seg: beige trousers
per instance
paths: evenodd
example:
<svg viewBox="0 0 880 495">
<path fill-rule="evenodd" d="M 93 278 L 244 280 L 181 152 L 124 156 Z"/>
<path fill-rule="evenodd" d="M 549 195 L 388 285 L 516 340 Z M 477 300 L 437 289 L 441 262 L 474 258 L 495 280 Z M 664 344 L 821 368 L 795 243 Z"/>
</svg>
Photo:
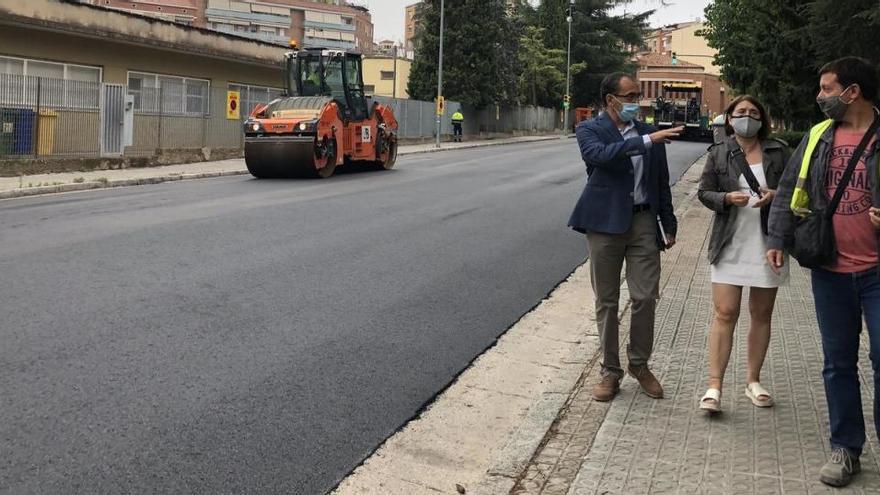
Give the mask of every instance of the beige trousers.
<svg viewBox="0 0 880 495">
<path fill-rule="evenodd" d="M 602 374 L 613 373 L 622 377 L 623 371 L 620 364 L 619 351 L 619 319 L 620 276 L 624 261 L 626 261 L 626 279 L 631 301 L 631 316 L 630 341 L 627 350 L 629 363 L 634 366 L 646 365 L 653 349 L 656 300 L 659 296 L 660 254 L 656 239 L 656 217 L 648 211 L 634 213 L 631 229 L 624 234 L 607 234 L 588 232 L 587 237 L 590 254 L 592 287 L 595 295 L 595 305 L 600 342 Z"/>
</svg>

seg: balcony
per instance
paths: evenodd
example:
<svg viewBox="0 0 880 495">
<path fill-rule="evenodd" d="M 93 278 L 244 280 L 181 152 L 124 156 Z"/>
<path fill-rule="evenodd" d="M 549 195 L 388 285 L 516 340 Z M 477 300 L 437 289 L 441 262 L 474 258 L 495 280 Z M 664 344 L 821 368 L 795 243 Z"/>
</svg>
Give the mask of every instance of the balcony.
<svg viewBox="0 0 880 495">
<path fill-rule="evenodd" d="M 338 24 L 325 23 L 305 20 L 303 26 L 308 28 L 308 27 L 320 29 L 327 29 L 341 31 L 356 32 L 356 26 L 342 23 Z"/>
<path fill-rule="evenodd" d="M 229 10 L 211 9 L 206 9 L 206 17 L 209 22 L 226 22 L 231 21 L 246 22 L 259 25 L 278 27 L 288 29 L 291 25 L 291 17 L 271 14 L 241 12 Z"/>
<path fill-rule="evenodd" d="M 263 41 L 269 43 L 287 46 L 289 42 L 288 38 L 284 36 L 280 36 L 273 33 L 242 31 L 236 31 L 229 27 L 220 27 L 214 29 L 215 31 L 232 34 L 238 36 Z"/>
<path fill-rule="evenodd" d="M 306 36 L 304 39 L 304 47 L 318 47 L 351 51 L 356 49 L 355 43 L 351 41 L 331 40 Z"/>
</svg>

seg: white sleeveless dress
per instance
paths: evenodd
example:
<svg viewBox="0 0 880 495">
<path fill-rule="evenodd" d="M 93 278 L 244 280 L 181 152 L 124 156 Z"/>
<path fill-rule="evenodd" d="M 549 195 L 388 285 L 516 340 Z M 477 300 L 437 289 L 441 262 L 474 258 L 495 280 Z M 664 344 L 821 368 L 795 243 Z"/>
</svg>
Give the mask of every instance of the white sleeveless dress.
<svg viewBox="0 0 880 495">
<path fill-rule="evenodd" d="M 775 274 L 766 261 L 767 243 L 760 226 L 760 208 L 751 208 L 759 199 L 749 186 L 743 174 L 739 176 L 740 191 L 751 195 L 748 206 L 744 207 L 730 206 L 738 209 L 735 221 L 735 232 L 729 244 L 724 248 L 715 264 L 710 265 L 711 282 L 747 287 L 776 288 L 788 281 L 789 273 L 789 264 L 787 258 L 779 276 Z M 762 163 L 749 166 L 762 188 L 767 186 Z"/>
</svg>

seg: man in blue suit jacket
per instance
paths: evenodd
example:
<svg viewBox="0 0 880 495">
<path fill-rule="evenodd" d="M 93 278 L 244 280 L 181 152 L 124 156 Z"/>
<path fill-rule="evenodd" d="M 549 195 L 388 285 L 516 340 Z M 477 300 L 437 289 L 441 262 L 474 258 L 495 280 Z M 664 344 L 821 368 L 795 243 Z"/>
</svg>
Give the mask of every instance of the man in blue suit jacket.
<svg viewBox="0 0 880 495">
<path fill-rule="evenodd" d="M 628 349 L 629 373 L 635 377 L 646 394 L 655 398 L 663 397 L 662 386 L 647 366 L 653 345 L 656 300 L 659 296 L 660 250 L 671 247 L 675 242 L 677 223 L 673 210 L 665 145 L 683 130 L 678 128 L 661 131 L 635 120 L 641 95 L 635 77 L 622 73 L 614 73 L 603 79 L 600 95 L 606 110 L 596 118 L 582 123 L 576 129 L 577 141 L 587 169 L 587 182 L 569 221 L 569 226 L 586 235 L 590 252 L 592 285 L 594 291 L 602 361 L 602 381 L 593 389 L 593 399 L 601 401 L 609 401 L 617 394 L 623 373 L 619 357 L 618 307 L 621 268 L 626 260 L 626 277 L 631 299 L 632 321 Z"/>
</svg>

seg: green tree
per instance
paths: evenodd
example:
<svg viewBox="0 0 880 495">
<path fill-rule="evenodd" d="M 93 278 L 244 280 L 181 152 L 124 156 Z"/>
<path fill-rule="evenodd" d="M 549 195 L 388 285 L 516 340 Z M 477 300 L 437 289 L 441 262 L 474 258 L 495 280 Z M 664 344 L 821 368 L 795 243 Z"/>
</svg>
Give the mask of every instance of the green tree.
<svg viewBox="0 0 880 495">
<path fill-rule="evenodd" d="M 520 89 L 520 77 L 525 68 L 521 56 L 522 49 L 521 41 L 527 29 L 532 26 L 535 21 L 535 11 L 526 0 L 509 0 L 508 5 L 508 14 L 503 20 L 502 40 L 498 46 L 498 54 L 500 62 L 497 67 L 498 71 L 496 79 L 499 86 L 499 93 L 496 102 L 508 104 L 518 103 L 523 100 Z"/>
<path fill-rule="evenodd" d="M 565 70 L 566 54 L 565 50 L 548 48 L 544 42 L 544 29 L 536 26 L 528 26 L 520 40 L 520 51 L 519 55 L 522 68 L 520 79 L 520 101 L 531 105 L 549 107 L 558 107 L 562 101 L 565 89 Z"/>
<path fill-rule="evenodd" d="M 535 11 L 526 0 L 446 0 L 444 38 L 444 94 L 447 98 L 480 108 L 497 103 L 536 103 L 543 106 L 558 107 L 565 90 L 565 52 L 568 42 L 567 16 L 569 0 L 542 0 Z M 573 106 L 586 106 L 597 102 L 600 80 L 611 71 L 632 70 L 630 47 L 641 45 L 651 11 L 636 15 L 610 15 L 612 8 L 625 4 L 628 0 L 576 0 L 572 10 L 571 85 Z M 432 100 L 436 95 L 439 36 L 439 0 L 425 0 L 418 12 L 420 29 L 416 36 L 416 55 L 407 90 L 415 99 Z"/>
<path fill-rule="evenodd" d="M 848 55 L 862 56 L 876 62 L 880 59 L 880 46 L 875 41 L 880 30 L 880 9 L 874 0 L 856 0 L 844 2 L 828 0 L 716 0 L 706 8 L 706 27 L 702 32 L 710 46 L 719 50 L 714 62 L 721 67 L 722 79 L 739 94 L 752 94 L 764 103 L 773 118 L 784 123 L 785 127 L 803 130 L 821 117 L 814 100 L 817 90 L 817 69 L 830 60 Z"/>
<path fill-rule="evenodd" d="M 707 27 L 700 33 L 707 39 L 709 46 L 719 50 L 714 62 L 721 67 L 722 78 L 738 94 L 751 94 L 763 102 L 771 116 L 786 123 L 788 127 L 801 127 L 814 118 L 815 107 L 812 103 L 815 85 L 815 57 L 810 49 L 806 28 L 806 0 L 719 0 L 705 10 Z"/>
<path fill-rule="evenodd" d="M 508 103 L 514 101 L 518 93 L 518 31 L 520 27 L 517 3 L 512 8 L 506 0 L 446 0 L 445 5 L 444 53 L 443 81 L 445 97 L 480 109 L 494 103 Z M 421 28 L 416 35 L 416 54 L 408 85 L 409 94 L 419 100 L 433 100 L 436 96 L 440 15 L 440 0 L 424 0 L 418 14 Z"/>
<path fill-rule="evenodd" d="M 543 40 L 545 45 L 550 48 L 561 49 L 567 49 L 567 24 L 566 20 L 568 13 L 569 0 L 542 0 L 537 10 L 537 26 L 543 29 Z"/>
<path fill-rule="evenodd" d="M 880 5 L 877 0 L 848 0 L 844 2 L 837 0 L 817 0 L 808 3 L 809 35 L 817 58 L 823 62 L 848 55 L 864 57 L 876 64 L 880 63 Z"/>
<path fill-rule="evenodd" d="M 624 0 L 576 0 L 573 10 L 571 88 L 573 106 L 587 106 L 599 103 L 599 89 L 601 81 L 607 74 L 617 71 L 633 72 L 634 67 L 631 61 L 631 54 L 628 47 L 641 46 L 648 28 L 647 20 L 654 11 L 649 11 L 638 14 L 611 15 L 610 11 L 616 6 L 628 3 Z"/>
</svg>

